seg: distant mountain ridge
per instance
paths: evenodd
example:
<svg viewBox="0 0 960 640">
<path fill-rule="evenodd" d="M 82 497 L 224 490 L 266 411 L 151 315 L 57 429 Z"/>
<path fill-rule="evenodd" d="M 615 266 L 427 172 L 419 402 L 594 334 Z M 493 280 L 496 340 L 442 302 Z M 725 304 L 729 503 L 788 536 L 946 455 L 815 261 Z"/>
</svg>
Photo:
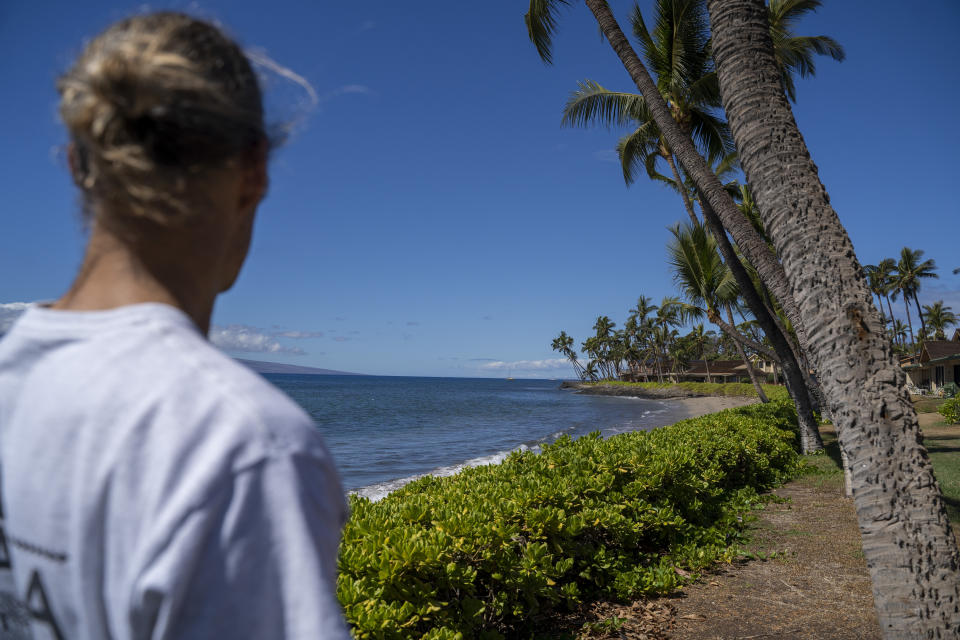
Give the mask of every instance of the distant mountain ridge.
<svg viewBox="0 0 960 640">
<path fill-rule="evenodd" d="M 236 358 L 237 361 L 245 365 L 258 373 L 279 374 L 323 375 L 363 375 L 355 373 L 311 367 L 268 362 L 249 360 Z"/>
</svg>

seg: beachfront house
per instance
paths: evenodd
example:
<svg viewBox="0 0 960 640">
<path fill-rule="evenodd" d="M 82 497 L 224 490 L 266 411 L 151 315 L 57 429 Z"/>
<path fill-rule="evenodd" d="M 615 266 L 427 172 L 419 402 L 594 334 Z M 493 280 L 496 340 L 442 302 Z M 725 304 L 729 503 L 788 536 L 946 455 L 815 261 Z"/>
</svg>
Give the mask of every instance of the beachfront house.
<svg viewBox="0 0 960 640">
<path fill-rule="evenodd" d="M 749 375 L 743 360 L 711 360 L 707 363 L 703 360 L 695 360 L 688 362 L 687 366 L 679 371 L 675 371 L 674 362 L 669 360 L 659 362 L 651 361 L 640 363 L 639 367 L 622 372 L 620 376 L 620 380 L 633 382 L 654 381 L 661 375 L 667 380 L 681 382 L 707 382 L 709 369 L 709 382 L 719 383 L 749 381 Z M 760 362 L 754 362 L 754 367 L 766 373 L 773 373 L 773 363 L 768 363 L 769 369 L 762 366 Z"/>
<path fill-rule="evenodd" d="M 918 354 L 901 360 L 901 367 L 906 373 L 908 377 L 908 387 L 913 392 L 931 392 L 938 393 L 946 385 L 951 383 L 960 385 L 960 329 L 957 329 L 950 340 L 925 340 Z"/>
<path fill-rule="evenodd" d="M 708 382 L 708 368 L 709 370 L 709 381 L 717 383 L 736 382 L 748 376 L 745 363 L 741 360 L 712 360 L 708 362 L 701 360 L 690 361 L 688 368 L 680 376 L 680 381 L 703 382 Z"/>
</svg>

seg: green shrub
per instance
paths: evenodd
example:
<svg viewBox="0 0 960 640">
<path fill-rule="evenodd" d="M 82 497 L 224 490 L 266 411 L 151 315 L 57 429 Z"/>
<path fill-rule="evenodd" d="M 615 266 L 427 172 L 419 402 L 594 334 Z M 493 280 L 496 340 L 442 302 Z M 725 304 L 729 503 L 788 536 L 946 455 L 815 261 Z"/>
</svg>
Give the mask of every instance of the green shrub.
<svg viewBox="0 0 960 640">
<path fill-rule="evenodd" d="M 794 445 L 796 417 L 790 403 L 773 403 L 729 410 L 646 432 L 622 434 L 603 440 L 596 433 L 576 440 L 562 438 L 538 454 L 517 451 L 500 464 L 473 468 L 449 478 L 423 477 L 376 503 L 354 496 L 340 551 L 338 596 L 357 638 L 498 638 L 528 633 L 537 618 L 600 597 L 619 599 L 672 592 L 685 580 L 676 569 L 695 573 L 716 561 L 732 559 L 745 514 L 760 501 L 758 493 L 799 469 Z"/>
<path fill-rule="evenodd" d="M 717 383 L 695 382 L 636 382 L 614 381 L 604 381 L 590 384 L 626 386 L 647 389 L 659 389 L 680 388 L 697 394 L 715 396 L 757 397 L 757 393 L 752 383 Z M 770 400 L 789 400 L 789 393 L 783 385 L 765 385 L 761 385 Z"/>
<path fill-rule="evenodd" d="M 955 424 L 960 422 L 960 396 L 955 396 L 942 404 L 941 404 L 938 410 L 948 424 Z"/>
</svg>

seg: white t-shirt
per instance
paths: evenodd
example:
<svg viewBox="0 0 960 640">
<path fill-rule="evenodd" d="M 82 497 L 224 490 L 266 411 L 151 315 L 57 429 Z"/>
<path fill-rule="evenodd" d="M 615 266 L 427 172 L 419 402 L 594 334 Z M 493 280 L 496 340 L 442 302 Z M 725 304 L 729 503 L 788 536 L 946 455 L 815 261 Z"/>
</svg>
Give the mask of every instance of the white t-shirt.
<svg viewBox="0 0 960 640">
<path fill-rule="evenodd" d="M 30 637 L 19 624 L 27 620 L 34 638 L 94 639 L 227 638 L 349 638 L 335 594 L 337 550 L 347 508 L 333 462 L 310 418 L 292 401 L 260 377 L 212 347 L 183 312 L 163 304 L 139 304 L 105 311 L 73 312 L 31 307 L 0 342 L 0 592 L 6 585 L 13 593 L 0 593 L 0 638 Z"/>
</svg>

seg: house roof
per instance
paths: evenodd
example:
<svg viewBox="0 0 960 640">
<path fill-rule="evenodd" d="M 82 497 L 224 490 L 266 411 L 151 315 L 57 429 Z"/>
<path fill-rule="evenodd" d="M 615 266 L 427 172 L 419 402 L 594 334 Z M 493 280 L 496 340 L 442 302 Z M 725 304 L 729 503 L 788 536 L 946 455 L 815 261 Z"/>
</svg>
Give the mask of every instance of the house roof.
<svg viewBox="0 0 960 640">
<path fill-rule="evenodd" d="M 742 373 L 746 371 L 745 363 L 741 360 L 713 360 L 709 362 L 709 372 L 711 376 L 734 375 Z M 690 361 L 688 369 L 683 372 L 686 375 L 707 375 L 707 369 L 703 360 L 694 360 Z"/>
<path fill-rule="evenodd" d="M 948 340 L 928 340 L 923 342 L 923 348 L 921 352 L 920 361 L 922 363 L 934 362 L 955 359 L 960 359 L 960 341 Z"/>
</svg>

